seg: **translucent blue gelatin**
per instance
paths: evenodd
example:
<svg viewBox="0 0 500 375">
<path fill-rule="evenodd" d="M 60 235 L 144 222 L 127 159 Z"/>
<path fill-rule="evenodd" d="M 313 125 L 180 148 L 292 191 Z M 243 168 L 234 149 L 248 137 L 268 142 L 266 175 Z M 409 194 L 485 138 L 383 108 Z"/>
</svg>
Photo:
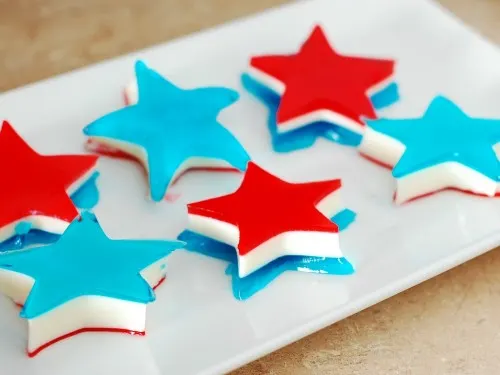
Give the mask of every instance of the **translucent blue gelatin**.
<svg viewBox="0 0 500 375">
<path fill-rule="evenodd" d="M 226 270 L 226 274 L 232 276 L 232 289 L 234 297 L 239 300 L 245 300 L 264 288 L 282 273 L 286 271 L 296 271 L 338 275 L 345 275 L 352 274 L 354 270 L 353 266 L 344 258 L 305 257 L 295 256 L 286 256 L 277 259 L 247 276 L 242 278 L 239 277 L 237 264 L 233 263 L 229 264 Z"/>
<path fill-rule="evenodd" d="M 76 206 L 81 209 L 86 209 L 88 210 L 94 208 L 97 204 L 99 200 L 99 193 L 96 182 L 99 172 L 95 172 L 78 190 L 71 195 L 71 199 Z"/>
<path fill-rule="evenodd" d="M 0 245 L 0 252 L 10 251 L 15 250 L 19 250 L 32 245 L 40 245 L 52 243 L 56 241 L 61 235 L 50 233 L 35 229 L 31 229 L 26 233 L 17 234 L 4 241 Z M 21 223 L 24 224 L 30 224 L 28 223 Z"/>
</svg>

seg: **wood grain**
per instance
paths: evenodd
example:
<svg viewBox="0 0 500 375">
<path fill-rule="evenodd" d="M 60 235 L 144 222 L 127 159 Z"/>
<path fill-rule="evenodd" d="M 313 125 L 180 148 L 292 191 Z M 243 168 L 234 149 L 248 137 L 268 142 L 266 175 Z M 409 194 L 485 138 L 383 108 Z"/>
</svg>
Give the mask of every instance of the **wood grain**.
<svg viewBox="0 0 500 375">
<path fill-rule="evenodd" d="M 487 375 L 500 373 L 500 252 L 495 250 L 487 254 L 308 337 L 236 371 L 233 375 L 282 374 L 307 374 L 336 375 L 375 374 L 394 375 L 401 374 L 424 375 Z M 78 0 L 0 0 L 0 91 L 9 89 L 211 26 L 285 2 L 281 0 Z M 500 42 L 500 0 L 441 0 L 443 4 L 495 42 Z"/>
</svg>

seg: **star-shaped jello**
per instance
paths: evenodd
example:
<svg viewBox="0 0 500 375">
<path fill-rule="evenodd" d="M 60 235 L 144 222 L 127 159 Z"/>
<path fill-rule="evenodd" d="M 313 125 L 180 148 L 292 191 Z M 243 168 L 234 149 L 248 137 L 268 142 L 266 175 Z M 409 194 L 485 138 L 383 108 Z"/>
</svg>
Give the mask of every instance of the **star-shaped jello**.
<svg viewBox="0 0 500 375">
<path fill-rule="evenodd" d="M 368 128 L 359 149 L 362 154 L 379 163 L 394 168 L 392 173 L 396 180 L 395 202 L 400 203 L 446 189 L 453 189 L 465 191 L 480 195 L 493 196 L 499 191 L 500 164 L 494 148 L 500 140 L 500 120 L 476 118 L 468 116 L 455 104 L 448 99 L 439 96 L 432 101 L 422 118 L 406 119 L 383 119 L 368 122 Z"/>
<path fill-rule="evenodd" d="M 20 315 L 29 321 L 28 355 L 32 356 L 54 343 L 75 334 L 87 331 L 107 331 L 145 334 L 146 305 L 156 299 L 152 287 L 157 281 L 159 272 L 164 272 L 165 258 L 174 250 L 180 248 L 183 244 L 176 241 L 150 240 L 112 240 L 107 237 L 92 214 L 84 213 L 82 217 L 73 221 L 56 243 L 26 250 L 9 252 L 0 255 L 0 288 L 6 295 L 22 304 L 24 295 L 28 293 Z"/>
<path fill-rule="evenodd" d="M 328 273 L 352 273 L 352 268 L 342 255 L 339 242 L 339 226 L 329 218 L 342 211 L 338 195 L 341 184 L 340 180 L 334 180 L 300 183 L 289 183 L 272 175 L 255 164 L 250 162 L 240 187 L 232 194 L 189 204 L 188 209 L 189 223 L 188 230 L 182 233 L 178 238 L 187 242 L 186 249 L 233 262 L 237 268 L 233 276 L 233 287 L 236 298 L 245 299 L 258 290 L 257 285 L 264 286 L 261 280 L 266 280 L 266 284 L 280 273 L 288 269 Z M 353 216 L 344 210 L 344 215 L 338 216 L 344 226 L 353 221 Z M 251 285 L 241 284 L 241 280 L 248 280 Z M 238 285 L 242 286 L 245 290 L 240 289 Z"/>
<path fill-rule="evenodd" d="M 170 184 L 187 169 L 196 168 L 230 168 L 245 171 L 249 156 L 236 138 L 216 120 L 219 112 L 237 100 L 239 95 L 234 91 L 226 88 L 214 87 L 191 89 L 180 89 L 156 72 L 147 67 L 143 62 L 138 61 L 135 66 L 136 77 L 138 88 L 138 102 L 104 116 L 87 126 L 84 131 L 92 145 L 99 144 L 132 155 L 140 161 L 148 172 L 151 198 L 156 201 L 162 200 Z"/>
<path fill-rule="evenodd" d="M 276 125 L 276 137 L 288 132 L 307 127 L 313 132 L 342 143 L 358 144 L 365 127 L 363 118 L 377 119 L 376 108 L 388 105 L 398 99 L 397 88 L 393 82 L 394 76 L 394 61 L 343 55 L 333 49 L 320 26 L 316 26 L 298 52 L 293 54 L 256 56 L 251 59 L 248 77 L 272 92 L 266 94 L 256 93 L 267 102 L 272 101 L 273 92 L 275 97 Z M 251 92 L 256 92 L 256 88 L 251 88 Z"/>
<path fill-rule="evenodd" d="M 0 133 L 0 171 L 3 178 L 0 188 L 0 242 L 13 238 L 18 232 L 20 227 L 58 234 L 62 233 L 73 219 L 78 215 L 78 211 L 71 199 L 70 195 L 77 193 L 88 181 L 93 179 L 96 172 L 97 157 L 93 155 L 41 155 L 36 152 L 19 136 L 8 122 L 4 121 Z M 24 236 L 26 230 L 20 229 Z"/>
</svg>

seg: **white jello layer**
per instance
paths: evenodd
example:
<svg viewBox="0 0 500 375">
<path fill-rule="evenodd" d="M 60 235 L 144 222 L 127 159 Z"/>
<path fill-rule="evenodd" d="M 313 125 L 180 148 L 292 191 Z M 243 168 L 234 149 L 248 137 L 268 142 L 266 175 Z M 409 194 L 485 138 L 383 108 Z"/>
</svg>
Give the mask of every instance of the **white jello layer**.
<svg viewBox="0 0 500 375">
<path fill-rule="evenodd" d="M 396 189 L 395 202 L 400 203 L 447 188 L 454 188 L 482 195 L 493 196 L 500 191 L 500 185 L 497 180 L 493 180 L 464 165 L 454 162 L 446 162 L 430 167 L 421 170 L 396 179 Z M 392 167 L 399 161 L 405 150 L 405 145 L 391 137 L 376 131 L 368 127 L 359 148 L 361 153 L 387 166 Z"/>
<path fill-rule="evenodd" d="M 409 174 L 401 178 L 396 178 L 396 186 L 395 203 L 402 203 L 418 197 L 442 190 L 448 188 L 454 188 L 480 195 L 495 196 L 497 186 L 497 182 L 468 167 L 456 162 L 447 162 L 432 167 L 426 168 L 420 171 Z"/>
<path fill-rule="evenodd" d="M 94 166 L 94 167 L 90 169 L 79 178 L 70 185 L 66 190 L 67 194 L 70 196 L 77 192 L 93 175 L 97 172 L 97 166 Z"/>
<path fill-rule="evenodd" d="M 137 103 L 138 99 L 138 92 L 137 81 L 134 79 L 126 86 L 124 91 L 125 99 L 125 104 L 128 105 L 134 105 Z"/>
<path fill-rule="evenodd" d="M 280 96 L 284 93 L 286 87 L 285 83 L 261 70 L 253 66 L 249 66 L 247 70 L 248 75 L 253 79 L 259 83 L 265 86 Z M 367 97 L 371 97 L 387 88 L 388 86 L 394 82 L 394 74 L 392 75 L 369 88 L 366 92 Z M 134 84 L 133 82 L 127 86 L 127 92 L 134 96 Z M 135 85 L 135 94 L 136 96 L 137 89 Z"/>
<path fill-rule="evenodd" d="M 282 96 L 285 91 L 286 87 L 285 83 L 261 70 L 250 65 L 247 70 L 247 74 L 254 80 L 260 84 L 266 87 L 275 93 L 279 96 Z"/>
<path fill-rule="evenodd" d="M 379 132 L 374 131 L 372 128 L 368 127 L 367 128 L 358 149 L 361 153 L 391 168 L 395 166 L 405 151 L 405 145 L 397 140 Z"/>
<path fill-rule="evenodd" d="M 142 164 L 149 177 L 149 173 L 148 155 L 144 148 L 134 144 L 103 137 L 92 136 L 88 138 L 90 142 L 88 144 L 91 149 L 95 151 L 99 151 L 99 145 L 103 145 L 105 148 L 109 148 L 120 151 L 124 153 L 132 156 Z M 194 168 L 205 169 L 234 169 L 231 165 L 224 160 L 200 157 L 190 157 L 183 162 L 177 169 L 173 175 L 168 185 L 166 190 L 184 173 L 189 170 Z"/>
<path fill-rule="evenodd" d="M 143 333 L 145 329 L 146 317 L 146 304 L 121 300 L 102 296 L 82 296 L 74 299 L 44 314 L 32 319 L 28 319 L 29 334 L 28 341 L 28 353 L 34 354 L 45 346 L 73 333 L 86 329 L 119 330 Z"/>
<path fill-rule="evenodd" d="M 303 127 L 316 122 L 327 122 L 346 129 L 357 134 L 362 134 L 364 130 L 364 126 L 363 124 L 341 114 L 328 110 L 317 110 L 280 123 L 276 127 L 278 133 L 283 134 Z"/>
<path fill-rule="evenodd" d="M 309 256 L 336 258 L 343 257 L 339 242 L 339 233 L 312 231 L 293 231 L 279 234 L 258 246 L 243 256 L 238 254 L 238 267 L 239 277 L 244 277 L 248 275 L 274 260 L 280 257 L 288 255 Z M 188 213 L 188 228 L 197 233 L 235 247 L 238 245 L 240 235 L 237 226 L 208 217 Z M 342 210 L 340 205 L 339 194 L 338 190 L 321 200 L 316 206 L 327 218 Z"/>
<path fill-rule="evenodd" d="M 341 114 L 327 109 L 323 109 L 314 111 L 280 123 L 277 127 L 277 133 L 284 133 L 295 130 L 315 122 L 328 122 L 341 127 L 345 128 L 350 131 L 360 134 L 364 133 L 364 124 Z M 261 84 L 265 86 L 280 96 L 284 93 L 286 87 L 283 82 L 275 78 L 256 68 L 251 66 L 247 72 L 250 77 Z M 393 75 L 370 88 L 366 93 L 369 98 L 375 94 L 382 91 L 390 85 L 393 81 Z M 133 93 L 132 85 L 129 89 L 129 93 L 132 97 Z"/>
</svg>

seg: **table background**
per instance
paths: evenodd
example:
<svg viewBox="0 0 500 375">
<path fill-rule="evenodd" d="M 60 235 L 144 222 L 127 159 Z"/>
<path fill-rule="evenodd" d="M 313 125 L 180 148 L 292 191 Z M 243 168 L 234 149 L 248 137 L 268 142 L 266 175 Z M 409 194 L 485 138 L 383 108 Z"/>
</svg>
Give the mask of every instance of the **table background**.
<svg viewBox="0 0 500 375">
<path fill-rule="evenodd" d="M 276 374 L 290 374 L 353 375 L 358 374 L 411 375 L 454 375 L 471 374 L 476 375 L 500 373 L 500 251 L 494 250 L 478 258 L 314 334 L 236 371 L 233 375 Z M 121 54 L 161 42 L 286 2 L 281 0 L 18 0 L 0 0 L 0 92 Z M 440 2 L 493 41 L 500 43 L 500 0 L 441 0 Z"/>
</svg>

